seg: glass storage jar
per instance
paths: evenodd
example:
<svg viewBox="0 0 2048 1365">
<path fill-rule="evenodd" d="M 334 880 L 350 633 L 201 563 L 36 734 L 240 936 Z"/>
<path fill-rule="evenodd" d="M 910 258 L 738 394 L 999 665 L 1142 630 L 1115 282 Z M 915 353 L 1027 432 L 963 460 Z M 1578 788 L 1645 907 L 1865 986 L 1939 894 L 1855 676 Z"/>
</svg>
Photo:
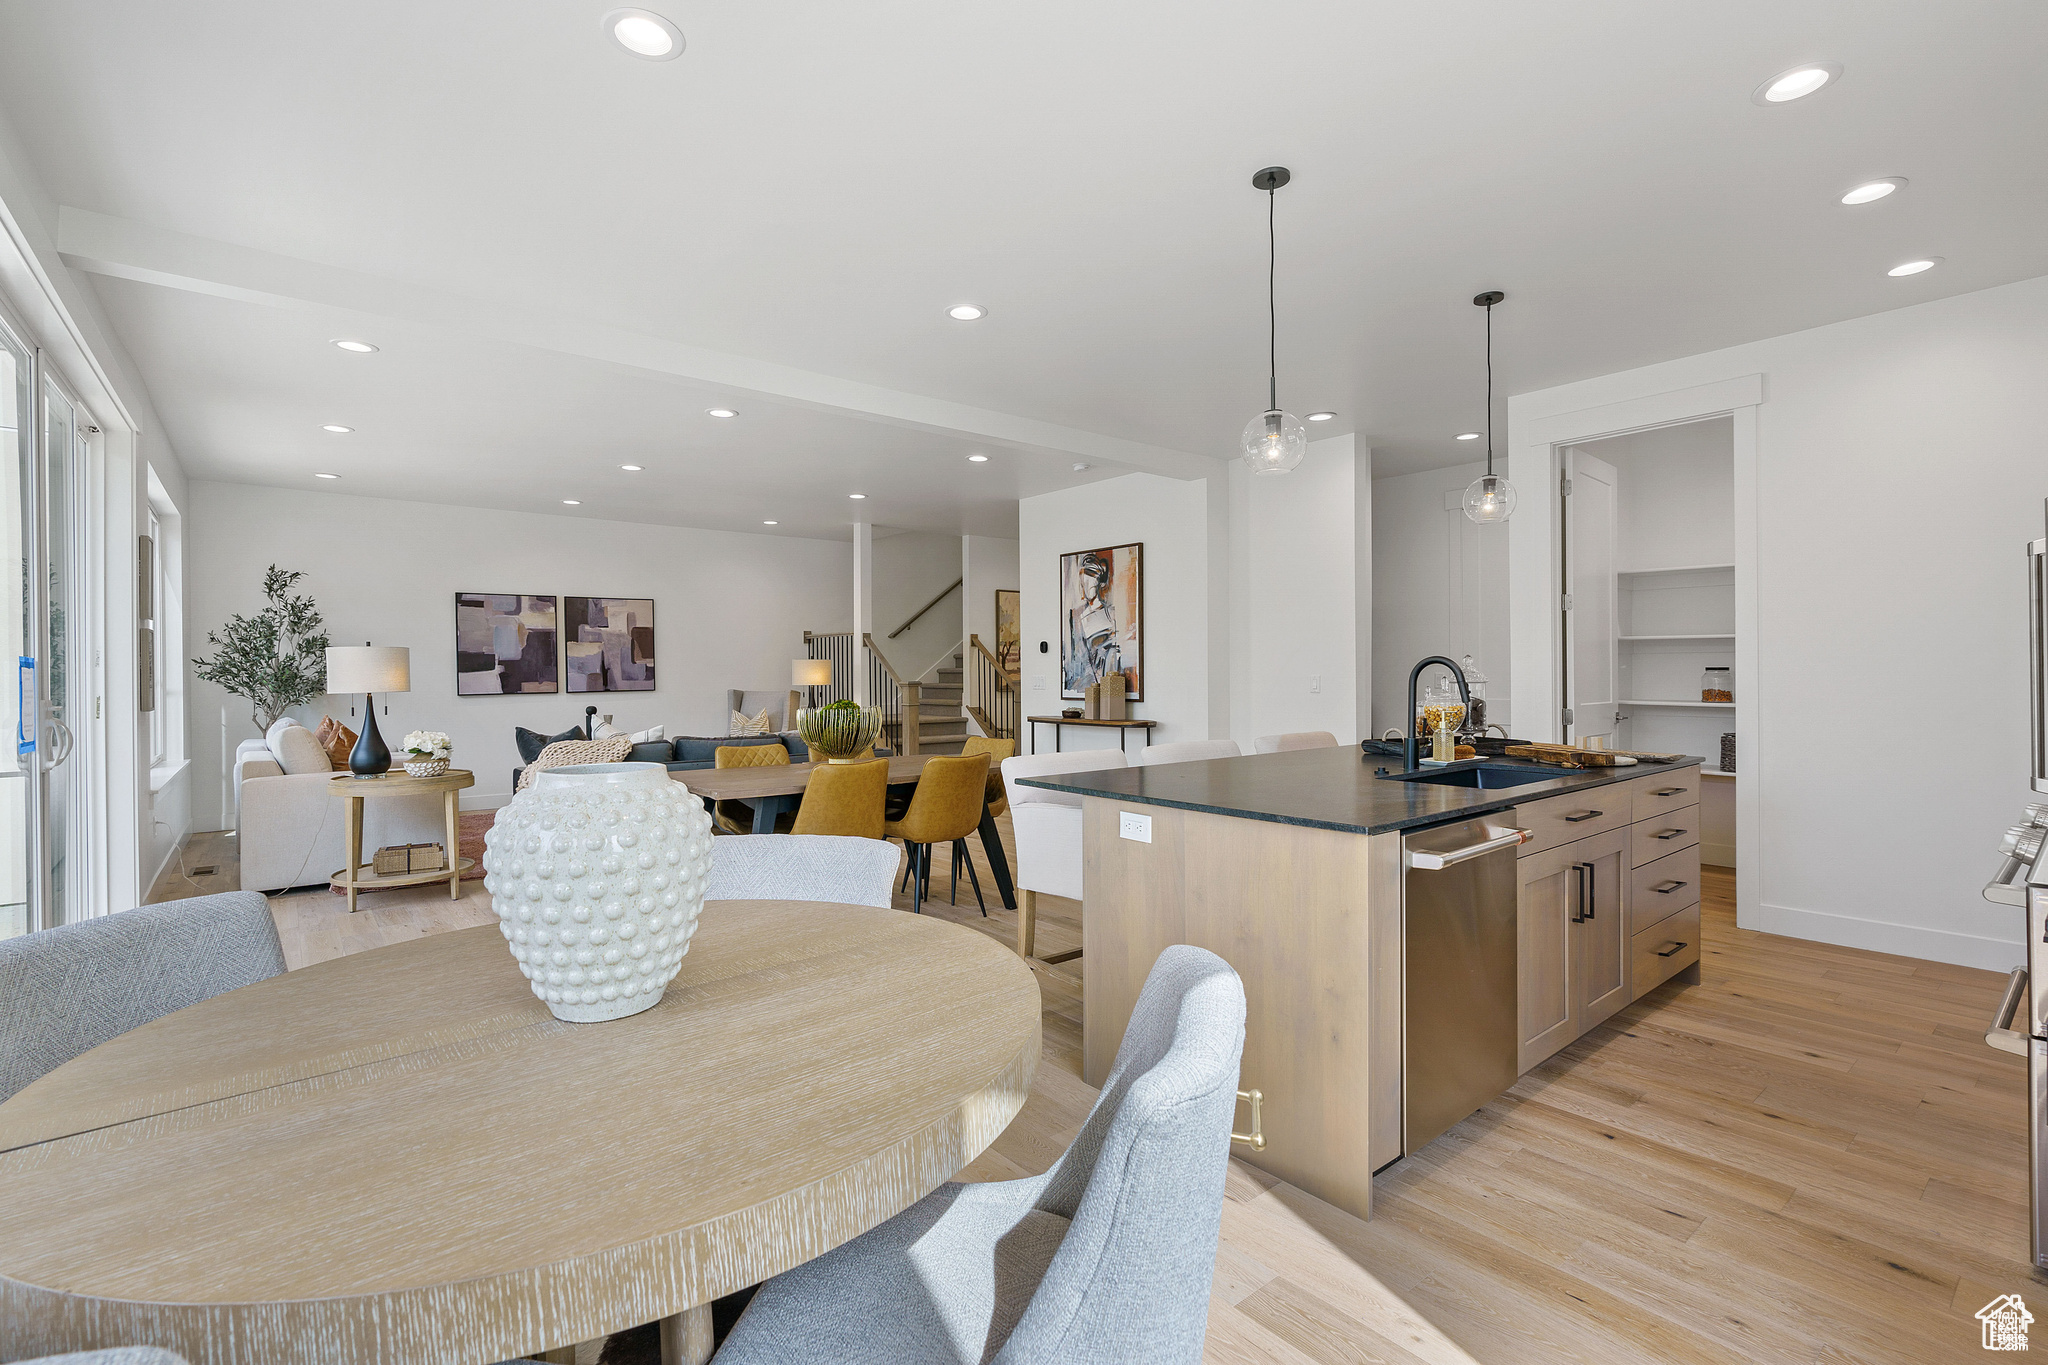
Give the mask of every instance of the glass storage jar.
<svg viewBox="0 0 2048 1365">
<path fill-rule="evenodd" d="M 1713 666 L 1703 669 L 1701 684 L 1701 700 L 1705 702 L 1732 703 L 1734 699 L 1732 677 L 1732 671 L 1729 667 Z"/>
</svg>

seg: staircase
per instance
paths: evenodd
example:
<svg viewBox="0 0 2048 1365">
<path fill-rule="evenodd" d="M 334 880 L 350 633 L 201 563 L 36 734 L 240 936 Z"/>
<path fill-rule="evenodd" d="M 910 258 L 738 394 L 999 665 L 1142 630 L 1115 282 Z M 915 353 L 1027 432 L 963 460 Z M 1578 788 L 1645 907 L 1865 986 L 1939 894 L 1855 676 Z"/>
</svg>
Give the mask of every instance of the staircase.
<svg viewBox="0 0 2048 1365">
<path fill-rule="evenodd" d="M 962 750 L 967 734 L 967 723 L 963 708 L 964 669 L 962 655 L 956 651 L 950 666 L 935 670 L 921 689 L 919 709 L 919 750 L 925 754 L 958 755 Z"/>
</svg>

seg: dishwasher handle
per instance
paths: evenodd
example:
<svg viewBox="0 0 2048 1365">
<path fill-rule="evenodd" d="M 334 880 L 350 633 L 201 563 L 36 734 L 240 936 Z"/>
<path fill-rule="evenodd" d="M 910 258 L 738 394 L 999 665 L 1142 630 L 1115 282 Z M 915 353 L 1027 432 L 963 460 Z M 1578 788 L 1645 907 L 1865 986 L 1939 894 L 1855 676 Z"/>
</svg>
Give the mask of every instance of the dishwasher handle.
<svg viewBox="0 0 2048 1365">
<path fill-rule="evenodd" d="M 2018 1008 L 2022 994 L 2028 987 L 2028 972 L 2025 967 L 2013 969 L 1994 1020 L 1984 1036 L 1987 1044 L 1997 1049 L 2022 1056 L 2028 1055 L 2029 1036 L 2010 1027 Z"/>
<path fill-rule="evenodd" d="M 1518 846 L 1529 838 L 1529 830 L 1511 829 L 1505 833 L 1487 840 L 1460 848 L 1446 851 L 1412 849 L 1407 851 L 1407 866 L 1419 870 L 1442 870 L 1501 849 Z"/>
</svg>

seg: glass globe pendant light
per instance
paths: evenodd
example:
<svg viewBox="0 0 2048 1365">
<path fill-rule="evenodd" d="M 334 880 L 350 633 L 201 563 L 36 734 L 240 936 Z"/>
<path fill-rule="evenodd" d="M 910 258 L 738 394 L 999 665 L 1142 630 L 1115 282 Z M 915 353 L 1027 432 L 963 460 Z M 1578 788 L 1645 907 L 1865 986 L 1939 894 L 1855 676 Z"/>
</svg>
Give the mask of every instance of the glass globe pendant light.
<svg viewBox="0 0 2048 1365">
<path fill-rule="evenodd" d="M 1277 252 L 1274 224 L 1274 191 L 1290 182 L 1291 174 L 1286 167 L 1267 167 L 1255 174 L 1252 185 L 1269 195 L 1269 407 L 1246 425 L 1241 441 L 1244 462 L 1256 474 L 1280 474 L 1296 468 L 1303 460 L 1307 441 L 1306 428 L 1299 418 L 1281 409 L 1277 401 L 1277 316 L 1275 300 L 1275 279 Z"/>
<path fill-rule="evenodd" d="M 1505 522 L 1515 510 L 1517 496 L 1511 482 L 1493 473 L 1493 381 L 1491 361 L 1491 308 L 1505 299 L 1504 292 L 1495 290 L 1476 294 L 1473 303 L 1486 309 L 1485 355 L 1486 359 L 1486 425 L 1487 457 L 1486 474 L 1468 486 L 1463 498 L 1463 509 L 1466 516 L 1475 523 Z"/>
</svg>

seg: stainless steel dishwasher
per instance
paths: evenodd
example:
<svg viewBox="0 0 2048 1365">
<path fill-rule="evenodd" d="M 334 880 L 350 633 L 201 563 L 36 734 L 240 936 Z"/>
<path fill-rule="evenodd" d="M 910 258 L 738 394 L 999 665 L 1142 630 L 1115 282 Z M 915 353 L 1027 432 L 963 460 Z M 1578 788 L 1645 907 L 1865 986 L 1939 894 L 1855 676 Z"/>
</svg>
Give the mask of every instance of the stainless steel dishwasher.
<svg viewBox="0 0 2048 1365">
<path fill-rule="evenodd" d="M 1404 1017 L 1402 1084 L 1402 1154 L 1411 1154 L 1509 1088 L 1517 1080 L 1518 958 L 1516 849 L 1525 837 L 1511 810 L 1403 836 Z"/>
</svg>

